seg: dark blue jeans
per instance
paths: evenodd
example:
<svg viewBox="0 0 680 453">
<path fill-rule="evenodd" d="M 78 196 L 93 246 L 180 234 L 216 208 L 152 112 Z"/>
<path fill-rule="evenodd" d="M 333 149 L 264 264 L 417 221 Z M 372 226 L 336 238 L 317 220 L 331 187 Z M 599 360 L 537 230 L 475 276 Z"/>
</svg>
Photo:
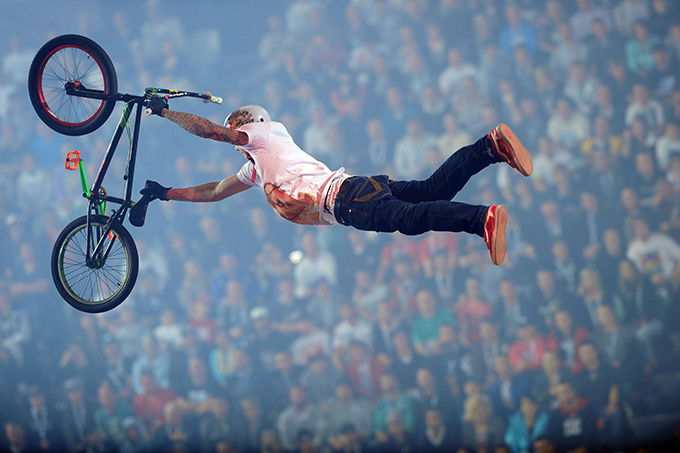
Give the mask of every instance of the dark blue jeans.
<svg viewBox="0 0 680 453">
<path fill-rule="evenodd" d="M 472 176 L 491 164 L 502 160 L 491 151 L 489 139 L 483 137 L 475 143 L 462 148 L 454 153 L 426 180 L 399 181 L 391 180 L 385 175 L 367 177 L 355 176 L 348 179 L 343 183 L 335 201 L 334 215 L 339 223 L 362 230 L 382 232 L 391 232 L 398 231 L 407 235 L 416 235 L 431 231 L 465 232 L 483 236 L 484 222 L 488 206 L 479 206 L 451 201 Z"/>
</svg>

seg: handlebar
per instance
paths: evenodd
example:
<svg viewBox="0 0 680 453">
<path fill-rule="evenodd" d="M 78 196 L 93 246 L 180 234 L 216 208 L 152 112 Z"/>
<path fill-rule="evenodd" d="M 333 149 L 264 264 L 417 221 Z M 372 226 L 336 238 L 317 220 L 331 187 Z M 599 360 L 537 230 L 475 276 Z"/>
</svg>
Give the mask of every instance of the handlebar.
<svg viewBox="0 0 680 453">
<path fill-rule="evenodd" d="M 146 88 L 145 90 L 146 96 L 149 96 L 161 94 L 165 94 L 168 99 L 172 98 L 181 97 L 194 97 L 202 99 L 206 103 L 213 103 L 220 104 L 224 101 L 221 97 L 217 96 L 213 96 L 210 92 L 200 93 L 185 91 L 174 90 L 157 88 Z M 151 113 L 150 109 L 147 108 L 145 112 L 148 117 Z"/>
</svg>

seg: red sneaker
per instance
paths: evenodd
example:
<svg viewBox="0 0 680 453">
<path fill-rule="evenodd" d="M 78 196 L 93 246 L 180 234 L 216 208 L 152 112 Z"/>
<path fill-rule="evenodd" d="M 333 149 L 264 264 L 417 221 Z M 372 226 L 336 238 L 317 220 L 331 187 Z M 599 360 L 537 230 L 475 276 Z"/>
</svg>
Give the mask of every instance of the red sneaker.
<svg viewBox="0 0 680 453">
<path fill-rule="evenodd" d="M 525 176 L 530 176 L 533 171 L 533 165 L 531 157 L 526 149 L 509 127 L 505 124 L 501 123 L 487 135 L 492 144 L 492 151 L 499 156 L 512 167 L 516 169 Z"/>
<path fill-rule="evenodd" d="M 484 225 L 484 239 L 489 250 L 492 262 L 496 265 L 500 265 L 504 260 L 506 252 L 506 242 L 505 235 L 507 219 L 507 208 L 502 205 L 488 207 Z"/>
</svg>

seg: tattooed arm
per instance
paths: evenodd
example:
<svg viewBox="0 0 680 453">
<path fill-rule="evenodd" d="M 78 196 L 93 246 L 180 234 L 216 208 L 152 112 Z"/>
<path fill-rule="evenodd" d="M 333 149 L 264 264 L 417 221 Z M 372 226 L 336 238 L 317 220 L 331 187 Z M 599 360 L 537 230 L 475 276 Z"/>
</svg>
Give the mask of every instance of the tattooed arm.
<svg viewBox="0 0 680 453">
<path fill-rule="evenodd" d="M 204 118 L 191 114 L 167 109 L 163 109 L 161 116 L 170 120 L 192 134 L 205 138 L 230 143 L 234 145 L 246 145 L 248 142 L 248 137 L 246 133 L 218 125 Z"/>
<path fill-rule="evenodd" d="M 216 202 L 241 192 L 252 187 L 239 181 L 235 174 L 224 179 L 220 182 L 215 182 L 207 183 L 196 186 L 185 188 L 170 189 L 165 196 L 170 200 L 196 202 Z"/>
</svg>

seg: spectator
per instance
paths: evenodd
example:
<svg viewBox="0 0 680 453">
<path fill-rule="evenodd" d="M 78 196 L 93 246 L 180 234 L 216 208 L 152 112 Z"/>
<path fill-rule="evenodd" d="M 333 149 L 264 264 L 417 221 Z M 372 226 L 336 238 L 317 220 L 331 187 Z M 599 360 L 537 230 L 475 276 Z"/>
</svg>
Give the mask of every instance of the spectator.
<svg viewBox="0 0 680 453">
<path fill-rule="evenodd" d="M 0 292 L 0 359 L 3 364 L 2 368 L 8 371 L 12 377 L 24 366 L 26 360 L 25 351 L 31 338 L 31 325 L 27 314 L 23 311 L 14 309 L 6 287 L 1 287 Z"/>
<path fill-rule="evenodd" d="M 655 152 L 656 162 L 659 169 L 664 172 L 669 172 L 671 157 L 680 155 L 680 125 L 668 122 L 665 126 L 665 130 L 664 134 L 660 136 L 656 142 Z"/>
<path fill-rule="evenodd" d="M 523 396 L 520 402 L 519 410 L 511 416 L 507 430 L 504 437 L 505 443 L 512 453 L 518 453 L 530 450 L 536 441 L 540 438 L 545 435 L 549 419 L 547 413 L 540 410 L 538 405 L 528 396 Z"/>
<path fill-rule="evenodd" d="M 329 441 L 334 451 L 363 451 L 369 448 L 366 441 L 361 437 L 353 423 L 347 423 L 342 427 L 340 436 L 331 438 Z"/>
<path fill-rule="evenodd" d="M 487 392 L 491 402 L 494 413 L 504 420 L 508 420 L 520 407 L 520 400 L 529 394 L 531 383 L 529 376 L 525 373 L 512 373 L 507 355 L 500 355 L 495 358 L 494 365 L 494 370 L 495 376 Z"/>
<path fill-rule="evenodd" d="M 263 448 L 274 441 L 269 436 L 265 436 L 265 433 L 273 432 L 267 418 L 262 412 L 260 404 L 256 399 L 251 398 L 247 398 L 240 401 L 240 411 L 244 425 L 243 430 L 237 438 L 237 442 L 242 448 L 247 450 L 254 449 L 260 449 L 261 444 Z M 272 414 L 269 418 L 274 418 Z"/>
<path fill-rule="evenodd" d="M 275 358 L 275 369 L 271 374 L 271 381 L 272 405 L 280 410 L 284 407 L 284 403 L 287 398 L 288 393 L 293 386 L 298 384 L 300 376 L 304 368 L 294 363 L 292 356 L 289 350 L 283 350 L 276 353 Z"/>
<path fill-rule="evenodd" d="M 652 56 L 654 60 L 654 66 L 650 69 L 648 77 L 651 91 L 658 99 L 664 103 L 670 101 L 672 94 L 679 86 L 674 74 L 677 74 L 679 69 L 677 59 L 672 56 L 668 48 L 661 44 L 657 44 L 652 50 Z"/>
<path fill-rule="evenodd" d="M 399 382 L 395 376 L 391 374 L 384 374 L 380 379 L 380 390 L 382 395 L 376 404 L 373 419 L 373 428 L 375 437 L 380 441 L 385 442 L 389 437 L 389 423 L 391 419 L 398 417 L 406 430 L 413 433 L 415 425 L 415 412 L 411 398 L 401 391 Z"/>
<path fill-rule="evenodd" d="M 646 20 L 650 17 L 649 3 L 642 0 L 630 0 L 621 2 L 613 8 L 613 16 L 615 25 L 620 34 L 627 37 L 633 35 L 635 23 Z"/>
<path fill-rule="evenodd" d="M 582 448 L 597 448 L 597 429 L 596 425 L 597 409 L 578 393 L 574 387 L 568 380 L 557 385 L 556 392 L 559 404 L 558 409 L 552 411 L 549 416 L 550 420 L 545 434 L 555 445 L 558 451 L 571 450 Z"/>
<path fill-rule="evenodd" d="M 231 416 L 229 404 L 227 400 L 222 398 L 218 398 L 211 401 L 208 408 L 208 412 L 199 420 L 198 433 L 200 440 L 201 449 L 204 451 L 215 451 L 218 444 L 228 439 L 232 445 L 237 446 L 235 440 L 237 432 L 240 428 L 234 417 Z"/>
<path fill-rule="evenodd" d="M 141 424 L 133 417 L 128 417 L 121 423 L 127 437 L 120 447 L 121 453 L 140 453 L 151 449 L 151 443 L 146 432 Z"/>
<path fill-rule="evenodd" d="M 613 99 L 612 88 L 609 84 L 601 83 L 596 88 L 593 108 L 591 112 L 591 118 L 596 118 L 593 121 L 593 130 L 596 137 L 601 137 L 603 132 L 602 124 L 597 124 L 597 118 L 602 117 L 606 118 L 610 127 L 614 137 L 619 137 L 619 142 L 610 144 L 607 148 L 613 152 L 618 151 L 622 151 L 622 137 L 620 137 L 624 129 L 625 101 Z M 582 151 L 587 152 L 583 147 Z"/>
<path fill-rule="evenodd" d="M 2 56 L 2 71 L 8 78 L 8 83 L 15 85 L 21 84 L 24 80 L 35 54 L 34 50 L 26 47 L 25 41 L 20 35 L 12 35 L 9 41 L 9 51 Z"/>
<path fill-rule="evenodd" d="M 224 387 L 228 379 L 235 372 L 234 357 L 236 346 L 232 343 L 227 330 L 221 329 L 216 332 L 214 346 L 210 352 L 209 361 L 210 373 L 214 380 Z"/>
<path fill-rule="evenodd" d="M 609 402 L 611 387 L 618 386 L 617 382 L 615 369 L 608 362 L 604 360 L 595 344 L 591 340 L 586 340 L 580 345 L 578 351 L 579 356 L 584 365 L 584 367 L 576 376 L 574 381 L 578 394 L 588 399 L 589 403 L 598 410 L 603 408 Z"/>
<path fill-rule="evenodd" d="M 190 359 L 196 357 L 208 364 L 208 351 L 204 344 L 199 341 L 198 336 L 194 328 L 184 327 L 182 347 L 171 355 L 170 365 L 171 369 L 170 374 L 170 386 L 174 389 L 178 389 L 188 385 L 189 377 L 187 364 Z M 232 332 L 237 332 L 237 329 L 233 329 Z"/>
<path fill-rule="evenodd" d="M 175 393 L 170 387 L 159 387 L 152 370 L 147 368 L 142 370 L 139 377 L 142 391 L 135 396 L 133 401 L 135 417 L 145 424 L 148 432 L 154 432 L 164 423 L 163 416 L 163 409 L 166 404 L 175 400 Z"/>
<path fill-rule="evenodd" d="M 381 114 L 380 118 L 385 128 L 385 132 L 388 140 L 393 143 L 403 137 L 403 132 L 410 118 L 416 117 L 417 112 L 417 107 L 411 102 L 406 99 L 399 85 L 393 84 L 385 90 L 384 97 L 386 104 Z"/>
<path fill-rule="evenodd" d="M 557 394 L 557 385 L 565 380 L 570 379 L 572 375 L 567 367 L 561 364 L 556 351 L 549 350 L 545 350 L 541 358 L 541 368 L 536 371 L 533 378 L 531 396 L 541 410 L 548 412 L 552 411 L 558 407 Z"/>
<path fill-rule="evenodd" d="M 438 335 L 438 330 L 440 326 L 452 322 L 451 314 L 443 309 L 438 307 L 433 294 L 427 290 L 420 290 L 416 296 L 416 301 L 418 314 L 414 320 L 411 329 L 411 341 L 416 352 L 424 356 L 429 356 L 432 352 L 434 343 Z"/>
<path fill-rule="evenodd" d="M 171 309 L 164 309 L 159 318 L 160 322 L 154 329 L 153 334 L 155 339 L 163 350 L 175 350 L 182 346 L 182 327 L 176 320 L 176 313 Z"/>
<path fill-rule="evenodd" d="M 311 402 L 318 406 L 324 401 L 333 396 L 336 384 L 341 380 L 341 373 L 331 365 L 328 356 L 321 354 L 317 354 L 309 359 L 306 369 L 301 373 L 299 381 L 301 387 L 304 388 L 306 394 Z"/>
<path fill-rule="evenodd" d="M 184 386 L 178 387 L 176 403 L 178 409 L 182 414 L 187 413 L 200 416 L 208 411 L 211 400 L 218 397 L 220 393 L 219 388 L 213 380 L 208 372 L 207 366 L 204 360 L 198 357 L 193 357 L 189 359 L 187 364 L 189 379 Z M 166 419 L 166 423 L 171 423 Z"/>
<path fill-rule="evenodd" d="M 439 452 L 450 451 L 454 451 L 458 448 L 460 440 L 460 434 L 456 431 L 451 429 L 449 425 L 445 423 L 445 419 L 439 410 L 432 408 L 425 411 L 425 425 L 424 429 L 420 431 L 416 445 L 420 451 Z"/>
<path fill-rule="evenodd" d="M 589 126 L 587 122 L 587 117 L 575 110 L 572 101 L 564 97 L 557 100 L 556 106 L 549 119 L 547 128 L 548 137 L 560 146 L 570 149 L 575 149 L 589 134 Z"/>
<path fill-rule="evenodd" d="M 303 236 L 301 243 L 302 247 L 303 257 L 294 269 L 295 287 L 295 296 L 301 298 L 307 297 L 312 294 L 314 285 L 322 278 L 326 279 L 334 287 L 337 282 L 337 265 L 335 257 L 331 254 L 320 249 L 317 238 L 312 233 L 308 233 Z"/>
<path fill-rule="evenodd" d="M 569 294 L 575 294 L 578 276 L 577 271 L 580 267 L 581 260 L 572 256 L 568 244 L 563 240 L 559 239 L 553 242 L 551 249 L 552 255 L 552 264 L 551 269 L 556 279 L 557 283 L 563 290 Z"/>
<path fill-rule="evenodd" d="M 625 122 L 627 126 L 631 127 L 635 119 L 641 119 L 646 127 L 646 130 L 655 135 L 659 135 L 662 131 L 664 120 L 664 114 L 662 106 L 658 101 L 649 97 L 649 90 L 646 85 L 639 83 L 632 87 L 631 101 L 626 110 L 625 115 Z"/>
<path fill-rule="evenodd" d="M 126 401 L 118 399 L 111 386 L 105 379 L 100 385 L 98 389 L 98 394 L 99 406 L 95 413 L 94 419 L 96 428 L 102 433 L 102 437 L 107 441 L 119 446 L 125 441 L 126 435 L 122 425 L 123 420 L 133 415 L 133 409 Z"/>
<path fill-rule="evenodd" d="M 226 289 L 224 297 L 218 301 L 216 309 L 217 325 L 222 328 L 238 328 L 244 332 L 248 331 L 250 327 L 249 313 L 251 309 L 252 301 L 245 298 L 245 289 L 239 280 L 232 280 L 226 284 Z"/>
<path fill-rule="evenodd" d="M 600 280 L 605 291 L 610 294 L 613 294 L 618 283 L 619 273 L 618 265 L 621 260 L 625 258 L 625 250 L 622 243 L 622 239 L 620 230 L 616 228 L 609 228 L 604 231 L 603 240 L 604 247 L 598 253 L 591 262 L 596 269 L 601 269 Z"/>
<path fill-rule="evenodd" d="M 43 390 L 37 386 L 32 385 L 26 389 L 26 398 L 27 402 L 25 410 L 27 425 L 26 435 L 29 442 L 38 446 L 38 451 L 49 451 L 53 449 L 60 450 L 66 447 L 59 415 L 51 401 L 48 400 Z"/>
<path fill-rule="evenodd" d="M 350 424 L 354 427 L 354 431 L 359 438 L 366 439 L 372 434 L 372 407 L 368 400 L 356 397 L 349 383 L 341 381 L 335 386 L 334 396 L 323 403 L 323 409 L 326 413 L 327 423 L 327 439 L 331 445 L 336 445 L 343 442 L 343 438 L 348 424 Z"/>
<path fill-rule="evenodd" d="M 548 61 L 548 65 L 553 75 L 558 79 L 564 79 L 568 71 L 571 64 L 577 61 L 586 62 L 588 57 L 588 49 L 585 44 L 575 39 L 574 35 L 570 26 L 565 22 L 557 25 L 556 29 L 558 33 L 557 44 L 555 50 L 551 53 Z"/>
<path fill-rule="evenodd" d="M 393 142 L 389 140 L 385 133 L 385 128 L 383 123 L 380 118 L 374 117 L 367 121 L 366 126 L 366 134 L 368 141 L 366 148 L 367 156 L 359 161 L 361 166 L 371 169 L 375 172 L 383 171 L 389 163 L 393 161 Z"/>
<path fill-rule="evenodd" d="M 6 438 L 0 445 L 3 450 L 15 452 L 19 453 L 36 451 L 37 447 L 38 446 L 30 443 L 29 439 L 27 439 L 24 427 L 18 421 L 9 421 L 4 424 L 4 434 Z"/>
<path fill-rule="evenodd" d="M 305 316 L 305 310 L 313 316 L 316 322 L 323 326 L 329 315 L 326 311 L 329 309 L 328 305 L 332 300 L 328 299 L 333 297 L 332 289 L 327 281 L 322 279 L 315 286 L 314 292 L 316 297 L 310 297 L 306 308 L 303 300 L 295 296 L 294 289 L 294 285 L 291 279 L 286 278 L 278 280 L 272 307 L 265 318 L 269 318 L 271 322 L 269 323 L 270 327 L 284 334 L 295 330 L 298 324 Z M 268 307 L 261 306 L 253 308 L 256 312 L 260 312 L 265 313 L 260 309 Z"/>
<path fill-rule="evenodd" d="M 154 449 L 165 451 L 185 451 L 193 446 L 197 445 L 198 435 L 192 424 L 187 423 L 184 413 L 179 403 L 173 402 L 168 402 L 163 408 L 163 414 L 164 424 L 156 431 L 152 443 Z"/>
<path fill-rule="evenodd" d="M 410 449 L 415 442 L 414 432 L 407 430 L 403 419 L 401 415 L 397 413 L 389 413 L 387 421 L 387 433 L 385 438 L 379 438 L 375 448 L 383 449 L 390 451 L 401 451 Z"/>
<path fill-rule="evenodd" d="M 621 324 L 617 319 L 610 305 L 603 304 L 597 308 L 597 315 L 599 338 L 599 343 L 607 357 L 607 361 L 616 369 L 621 369 L 624 365 L 624 371 L 627 367 L 623 364 L 630 364 L 636 348 L 633 325 Z"/>
<path fill-rule="evenodd" d="M 282 447 L 286 450 L 293 450 L 299 447 L 298 433 L 304 429 L 310 432 L 316 446 L 320 445 L 323 438 L 323 418 L 317 406 L 309 402 L 305 390 L 300 386 L 296 386 L 291 388 L 289 395 L 290 405 L 283 410 L 278 417 L 276 423 L 277 432 L 281 442 Z"/>
<path fill-rule="evenodd" d="M 403 388 L 409 389 L 416 385 L 416 371 L 426 364 L 426 358 L 415 351 L 412 346 L 408 333 L 405 330 L 401 329 L 393 333 L 392 340 L 394 348 L 394 353 L 388 356 L 388 367 L 387 372 L 394 376 L 392 377 L 397 379 Z M 381 378 L 381 387 L 382 385 L 382 376 Z"/>
<path fill-rule="evenodd" d="M 353 340 L 359 341 L 366 345 L 369 345 L 372 337 L 371 330 L 371 326 L 369 322 L 359 317 L 356 309 L 353 304 L 343 303 L 340 308 L 340 313 L 341 321 L 334 327 L 332 344 L 333 352 L 333 361 L 336 368 L 343 369 L 347 359 L 348 348 Z"/>
<path fill-rule="evenodd" d="M 302 366 L 306 365 L 311 357 L 320 354 L 331 355 L 330 340 L 330 336 L 326 330 L 318 328 L 314 322 L 310 319 L 301 320 L 300 327 L 301 335 L 292 343 L 291 348 L 292 356 L 295 363 Z"/>
<path fill-rule="evenodd" d="M 474 399 L 470 409 L 472 418 L 464 423 L 461 443 L 464 451 L 472 452 L 482 449 L 486 451 L 494 451 L 504 445 L 504 436 L 505 430 L 504 421 L 493 414 L 491 404 L 486 396 L 479 396 Z"/>
<path fill-rule="evenodd" d="M 170 384 L 170 357 L 168 353 L 158 349 L 157 343 L 152 336 L 148 335 L 143 338 L 142 342 L 143 354 L 132 364 L 132 376 L 135 393 L 139 394 L 143 392 L 143 387 L 141 383 L 141 378 L 142 370 L 150 370 L 153 374 L 158 384 L 162 387 L 168 387 Z"/>
<path fill-rule="evenodd" d="M 478 345 L 471 345 L 474 349 L 476 354 L 481 361 L 482 371 L 477 369 L 473 372 L 482 376 L 490 376 L 495 364 L 495 358 L 499 355 L 507 354 L 509 349 L 508 344 L 501 339 L 499 332 L 499 322 L 491 319 L 486 319 L 480 323 L 480 343 Z"/>
<path fill-rule="evenodd" d="M 352 384 L 354 392 L 360 397 L 369 399 L 375 397 L 379 392 L 379 383 L 380 377 L 384 374 L 386 367 L 385 363 L 377 358 L 367 347 L 364 343 L 354 340 L 350 342 L 348 354 L 350 360 L 347 366 L 347 374 Z"/>
<path fill-rule="evenodd" d="M 425 172 L 424 163 L 427 149 L 436 148 L 436 136 L 427 130 L 419 118 L 414 116 L 407 119 L 406 134 L 401 136 L 396 142 L 393 163 L 395 171 L 395 177 L 408 180 L 420 177 Z"/>
<path fill-rule="evenodd" d="M 653 50 L 660 42 L 659 36 L 651 35 L 646 24 L 641 21 L 637 21 L 633 27 L 633 35 L 626 44 L 625 48 L 627 65 L 630 71 L 642 77 L 646 77 L 654 67 L 655 63 L 653 55 Z"/>
<path fill-rule="evenodd" d="M 528 149 L 535 150 L 538 148 L 538 144 L 539 138 L 545 134 L 546 128 L 546 119 L 543 108 L 539 100 L 532 94 L 521 97 L 519 100 L 519 109 L 521 117 L 521 121 L 518 125 L 519 134 L 521 134 L 523 142 Z M 527 81 L 533 85 L 533 75 L 527 77 Z"/>
<path fill-rule="evenodd" d="M 567 309 L 561 309 L 554 314 L 554 328 L 550 330 L 547 340 L 549 345 L 556 348 L 559 355 L 560 362 L 570 370 L 573 374 L 577 374 L 583 368 L 583 364 L 577 352 L 579 347 L 582 342 L 590 338 L 590 334 L 588 330 L 581 325 L 574 325 L 573 317 Z"/>
<path fill-rule="evenodd" d="M 480 282 L 479 278 L 473 277 L 468 277 L 465 281 L 465 292 L 459 296 L 457 303 L 457 316 L 459 324 L 461 327 L 461 336 L 466 344 L 473 344 L 481 341 L 479 327 L 482 320 L 491 317 L 493 313 L 493 309 L 491 303 L 482 295 Z"/>
<path fill-rule="evenodd" d="M 64 383 L 64 388 L 66 395 L 66 400 L 59 409 L 62 435 L 64 439 L 64 446 L 70 451 L 82 451 L 85 447 L 88 435 L 94 427 L 94 408 L 84 394 L 82 382 L 76 378 L 69 378 Z"/>
<path fill-rule="evenodd" d="M 136 360 L 140 353 L 139 345 L 142 344 L 143 339 L 147 333 L 147 329 L 137 320 L 135 311 L 131 306 L 121 307 L 119 314 L 119 319 L 114 334 L 121 348 L 121 352 L 125 360 Z"/>
<path fill-rule="evenodd" d="M 619 276 L 617 288 L 613 296 L 613 307 L 619 320 L 626 324 L 635 326 L 635 335 L 637 339 L 647 345 L 646 352 L 649 359 L 655 361 L 657 353 L 655 351 L 656 340 L 662 331 L 662 311 L 663 297 L 656 291 L 652 282 L 641 274 L 630 261 L 622 259 L 617 267 Z"/>
<path fill-rule="evenodd" d="M 451 420 L 447 424 L 448 428 L 455 433 L 460 433 L 460 427 L 457 421 L 457 416 L 460 410 L 457 403 L 452 396 L 435 376 L 433 372 L 430 368 L 419 368 L 416 373 L 416 387 L 407 391 L 408 396 L 412 399 L 417 423 L 419 427 L 426 418 L 426 414 L 428 410 L 437 410 L 439 414 L 447 420 Z"/>
<path fill-rule="evenodd" d="M 362 318 L 366 321 L 371 322 L 376 321 L 377 311 L 377 307 L 381 302 L 385 302 L 388 297 L 388 288 L 383 284 L 377 284 L 374 280 L 373 274 L 369 269 L 363 268 L 358 268 L 354 275 L 354 289 L 352 293 L 352 302 L 357 308 Z"/>
<path fill-rule="evenodd" d="M 134 392 L 131 375 L 130 365 L 130 361 L 126 361 L 122 356 L 119 344 L 109 332 L 102 335 L 102 347 L 104 359 L 103 376 L 110 384 L 115 394 L 122 399 L 126 400 L 131 398 Z"/>
<path fill-rule="evenodd" d="M 273 328 L 270 318 L 269 310 L 263 306 L 256 306 L 250 312 L 250 319 L 252 324 L 253 336 L 249 339 L 248 350 L 250 355 L 256 361 L 257 367 L 262 369 L 266 372 L 273 371 L 275 366 L 274 358 L 276 353 L 286 348 L 289 342 L 289 337 Z"/>
<path fill-rule="evenodd" d="M 269 379 L 269 373 L 264 372 L 257 364 L 246 350 L 240 349 L 235 352 L 234 358 L 235 372 L 227 381 L 228 394 L 231 399 L 237 401 L 252 397 L 262 388 L 267 388 L 270 386 Z M 217 393 L 219 396 L 219 389 Z"/>
<path fill-rule="evenodd" d="M 589 144 L 584 142 L 581 149 L 585 154 L 587 149 L 591 146 L 592 155 L 590 160 L 591 166 L 589 180 L 589 190 L 595 194 L 602 194 L 599 200 L 602 204 L 603 209 L 611 214 L 616 210 L 616 199 L 620 192 L 623 186 L 623 176 L 615 170 L 616 155 L 620 152 L 622 142 L 620 137 L 609 135 L 609 129 L 608 120 L 603 117 L 598 117 L 595 121 L 596 136 L 600 136 L 602 140 L 597 138 Z"/>
<path fill-rule="evenodd" d="M 514 373 L 520 373 L 528 370 L 533 371 L 539 368 L 541 364 L 541 359 L 544 351 L 549 348 L 545 341 L 543 335 L 536 331 L 536 327 L 532 324 L 527 322 L 519 328 L 517 338 L 508 351 L 510 364 Z"/>
<path fill-rule="evenodd" d="M 476 67 L 465 60 L 464 53 L 458 48 L 452 47 L 448 49 L 447 58 L 447 66 L 440 72 L 438 83 L 439 89 L 444 98 L 451 99 L 458 85 L 466 78 L 471 77 L 475 78 L 479 77 L 478 71 Z"/>
<path fill-rule="evenodd" d="M 579 303 L 572 308 L 571 312 L 576 323 L 585 327 L 589 331 L 594 332 L 598 326 L 597 315 L 597 311 L 600 306 L 606 303 L 611 295 L 606 293 L 601 283 L 597 270 L 589 268 L 584 268 L 580 270 L 577 298 Z"/>
<path fill-rule="evenodd" d="M 657 286 L 669 285 L 676 291 L 680 284 L 680 246 L 671 238 L 663 233 L 651 232 L 648 220 L 641 218 L 634 220 L 634 238 L 629 245 L 626 253 L 627 257 L 645 277 L 650 279 Z"/>
<path fill-rule="evenodd" d="M 505 54 L 510 55 L 514 47 L 518 45 L 524 45 L 529 49 L 531 53 L 535 52 L 537 48 L 537 42 L 536 31 L 532 25 L 522 19 L 520 7 L 514 4 L 505 7 L 505 16 L 507 23 L 507 27 L 502 30 L 500 37 L 500 46 Z"/>
<path fill-rule="evenodd" d="M 564 89 L 564 95 L 572 101 L 576 111 L 586 115 L 590 115 L 594 107 L 595 99 L 595 93 L 598 86 L 598 79 L 588 72 L 585 62 L 576 59 L 569 66 L 568 70 L 569 75 L 566 81 Z"/>
</svg>

